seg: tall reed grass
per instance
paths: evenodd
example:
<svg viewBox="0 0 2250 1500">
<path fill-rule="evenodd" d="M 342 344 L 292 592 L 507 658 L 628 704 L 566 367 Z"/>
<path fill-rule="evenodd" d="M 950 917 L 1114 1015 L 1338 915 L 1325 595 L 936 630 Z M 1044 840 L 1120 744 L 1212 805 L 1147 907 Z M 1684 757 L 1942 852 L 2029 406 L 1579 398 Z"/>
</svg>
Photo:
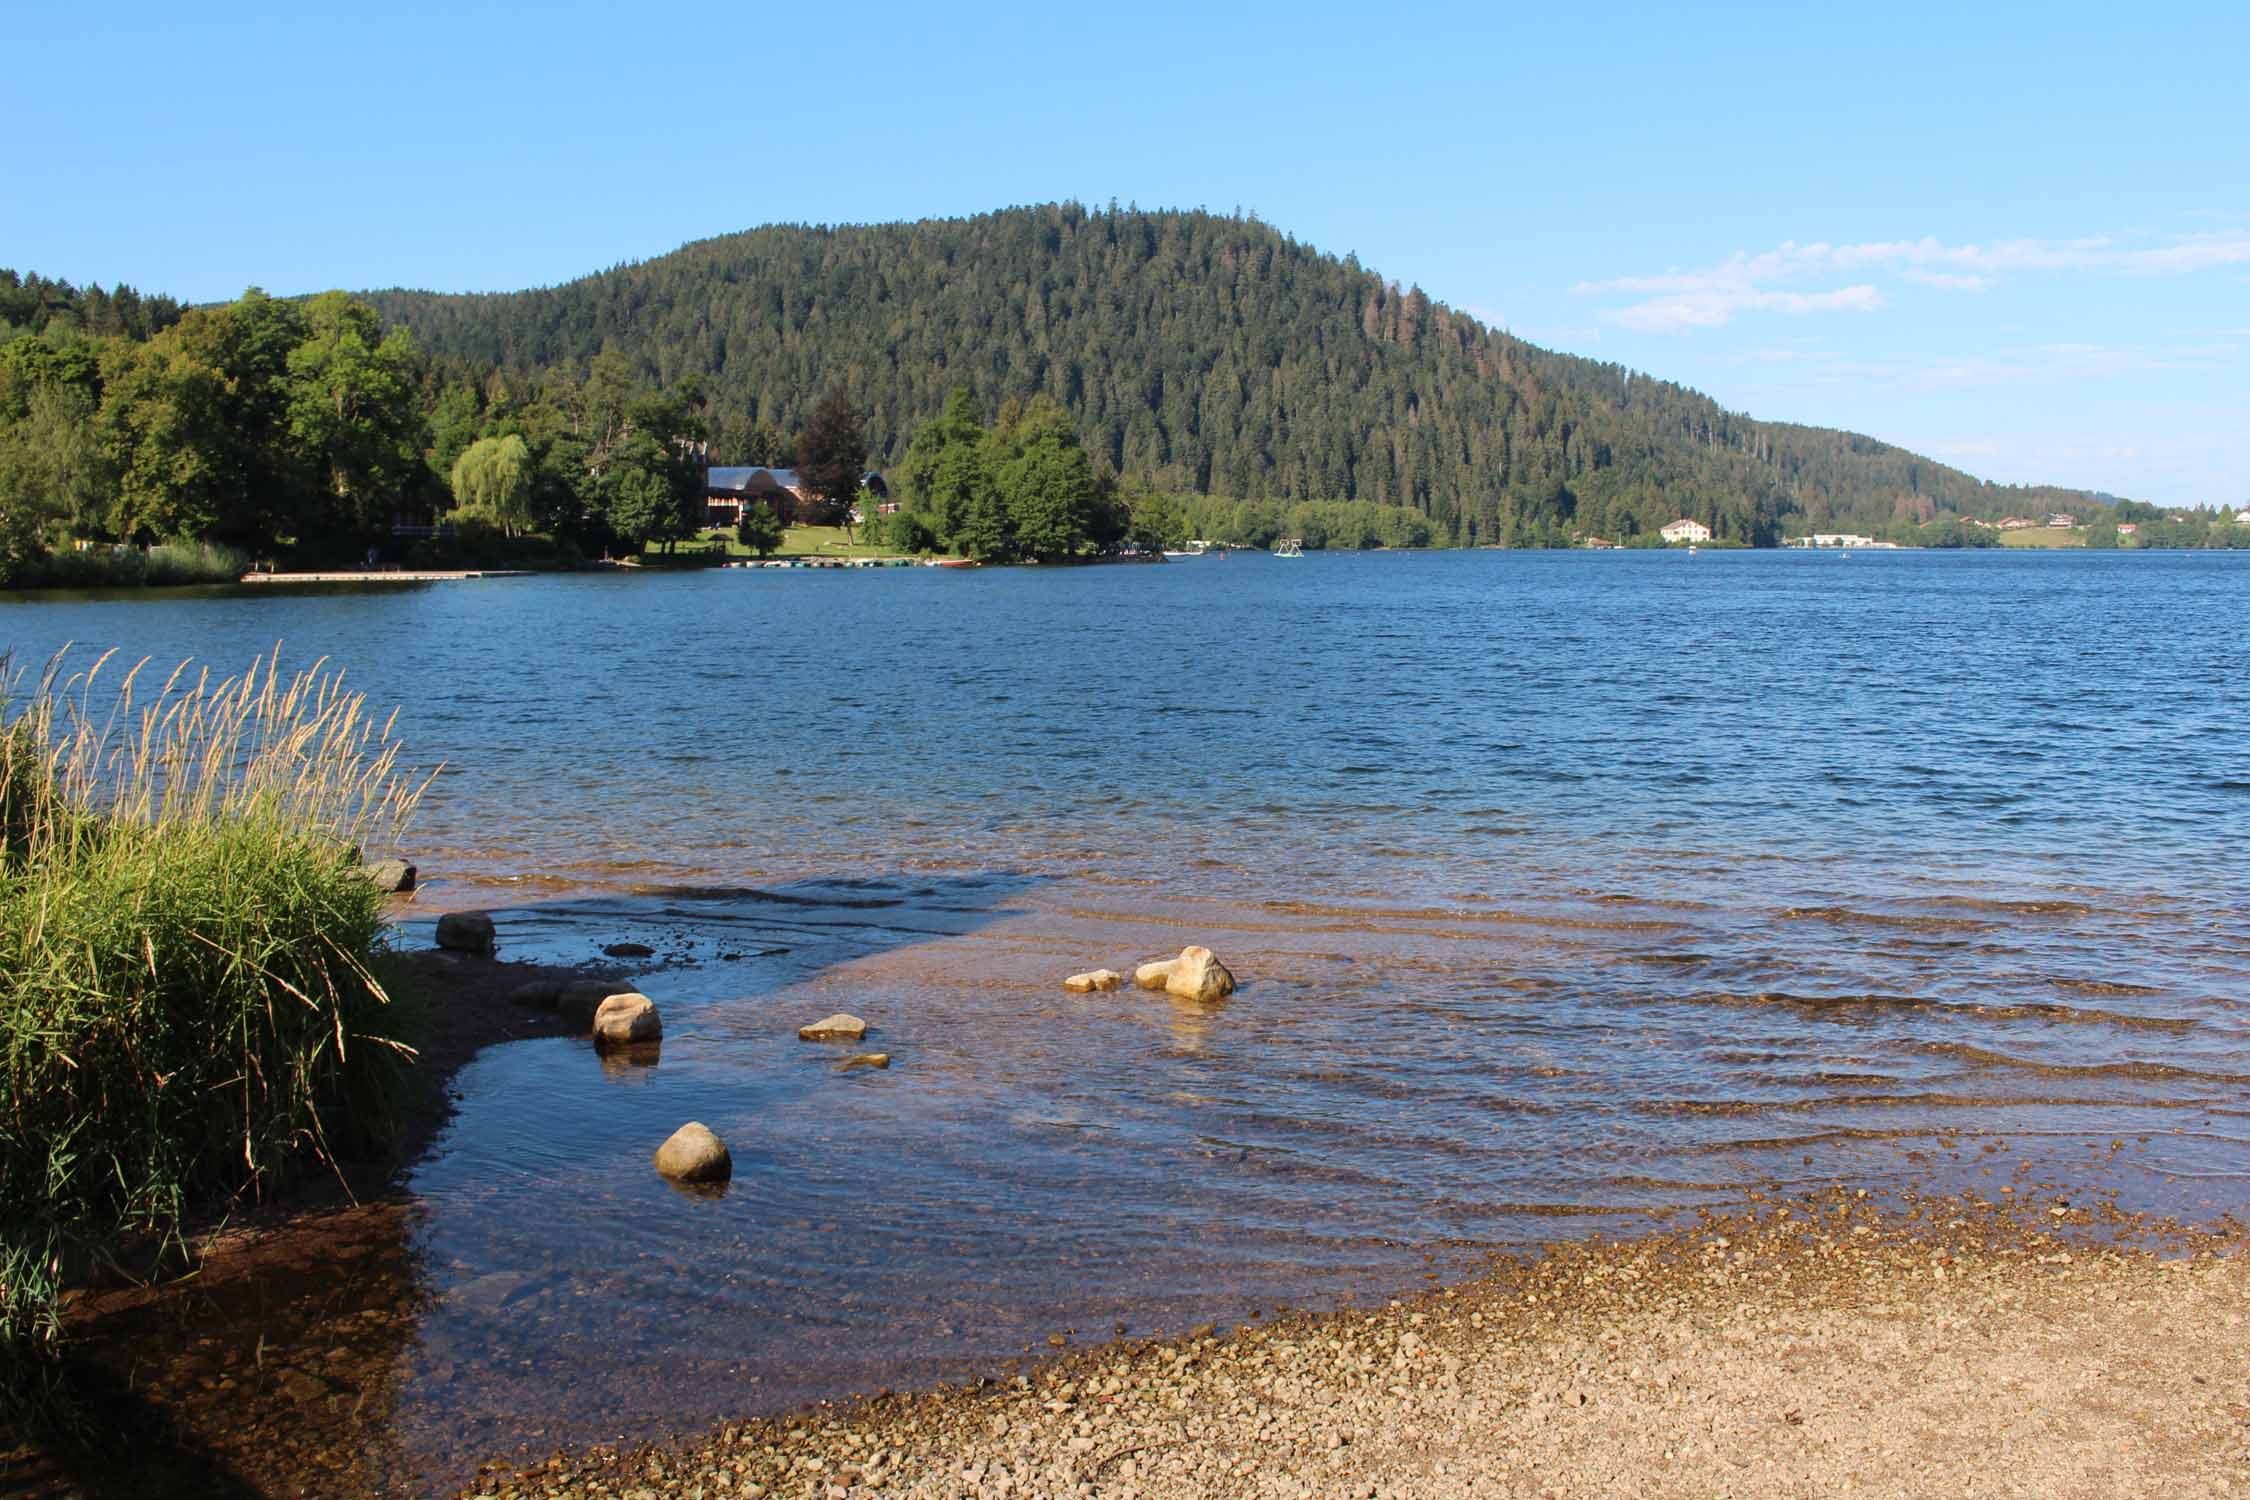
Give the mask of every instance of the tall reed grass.
<svg viewBox="0 0 2250 1500">
<path fill-rule="evenodd" d="M 398 837 L 428 782 L 401 773 L 392 717 L 379 723 L 326 661 L 285 678 L 277 654 L 232 678 L 178 668 L 152 688 L 144 663 L 117 676 L 109 655 L 66 679 L 56 658 L 30 692 L 0 658 L 0 1276 L 0 1415 L 16 1426 L 53 1415 L 65 1281 L 128 1244 L 174 1241 L 196 1207 L 259 1195 L 293 1172 L 381 1148 L 394 1119 L 405 1019 L 376 976 L 386 934 L 381 895 L 359 871 L 356 844 Z"/>
<path fill-rule="evenodd" d="M 22 588 L 83 588 L 190 585 L 231 583 L 241 579 L 251 566 L 248 555 L 232 547 L 203 541 L 164 542 L 142 550 L 134 547 L 96 548 L 83 551 L 61 549 L 20 561 L 9 573 L 0 576 L 0 585 Z"/>
</svg>

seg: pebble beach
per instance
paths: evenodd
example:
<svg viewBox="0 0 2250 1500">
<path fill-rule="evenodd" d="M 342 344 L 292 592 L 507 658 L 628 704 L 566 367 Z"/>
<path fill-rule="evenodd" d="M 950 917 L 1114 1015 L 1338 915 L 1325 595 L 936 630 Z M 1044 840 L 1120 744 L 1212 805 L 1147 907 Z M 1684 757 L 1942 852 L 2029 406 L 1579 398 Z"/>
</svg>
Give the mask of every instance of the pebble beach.
<svg viewBox="0 0 2250 1500">
<path fill-rule="evenodd" d="M 2250 1495 L 2250 1271 L 2239 1232 L 2184 1234 L 2105 1223 L 2082 1209 L 1947 1201 L 1887 1207 L 1845 1191 L 1630 1241 L 1559 1246 L 1466 1283 L 1368 1309 L 1274 1317 L 1238 1328 L 1071 1350 L 1012 1376 L 720 1428 L 687 1448 L 561 1455 L 529 1469 L 494 1466 L 467 1493 L 599 1500 L 1063 1497 L 1414 1500 L 1456 1497 Z"/>
</svg>

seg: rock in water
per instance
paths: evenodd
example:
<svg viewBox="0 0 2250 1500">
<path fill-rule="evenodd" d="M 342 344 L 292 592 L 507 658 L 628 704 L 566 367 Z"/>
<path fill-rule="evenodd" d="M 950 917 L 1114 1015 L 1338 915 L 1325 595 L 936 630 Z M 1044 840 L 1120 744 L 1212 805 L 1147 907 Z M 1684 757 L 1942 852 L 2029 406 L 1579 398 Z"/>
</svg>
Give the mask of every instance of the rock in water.
<svg viewBox="0 0 2250 1500">
<path fill-rule="evenodd" d="M 448 912 L 440 916 L 436 926 L 435 940 L 440 948 L 479 954 L 491 954 L 495 946 L 495 929 L 491 918 L 483 912 Z"/>
<path fill-rule="evenodd" d="M 1066 991 L 1077 993 L 1110 992 L 1119 989 L 1124 981 L 1119 974 L 1106 968 L 1071 976 L 1064 981 Z"/>
<path fill-rule="evenodd" d="M 415 866 L 401 859 L 389 858 L 365 866 L 362 872 L 378 889 L 386 893 L 401 893 L 413 890 L 418 872 Z"/>
<path fill-rule="evenodd" d="M 798 1034 L 802 1040 L 859 1040 L 867 1031 L 867 1022 L 847 1013 L 837 1013 L 822 1020 L 800 1028 Z"/>
<path fill-rule="evenodd" d="M 1177 960 L 1165 960 L 1142 964 L 1135 971 L 1134 979 L 1138 986 L 1147 990 L 1161 991 L 1166 989 Z"/>
<path fill-rule="evenodd" d="M 613 996 L 639 993 L 630 980 L 612 978 L 573 981 L 562 987 L 558 997 L 557 1007 L 564 1018 L 575 1025 L 589 1026 L 605 1001 Z"/>
<path fill-rule="evenodd" d="M 603 1000 L 592 1021 L 592 1033 L 597 1044 L 616 1046 L 658 1041 L 662 1036 L 661 1020 L 656 1007 L 647 997 L 636 992 L 611 995 Z"/>
<path fill-rule="evenodd" d="M 721 1182 L 731 1178 L 731 1156 L 724 1141 L 700 1122 L 691 1122 L 681 1127 L 659 1147 L 654 1156 L 654 1165 L 660 1174 L 674 1181 L 694 1183 Z"/>
<path fill-rule="evenodd" d="M 887 1069 L 890 1065 L 891 1059 L 888 1053 L 879 1052 L 856 1054 L 846 1059 L 841 1066 L 846 1071 L 861 1068 L 872 1068 Z"/>
<path fill-rule="evenodd" d="M 1203 1003 L 1215 1002 L 1233 992 L 1236 986 L 1234 976 L 1207 947 L 1191 946 L 1184 949 L 1172 966 L 1164 985 L 1165 992 L 1175 997 Z"/>
<path fill-rule="evenodd" d="M 509 997 L 514 1003 L 548 1010 L 556 1009 L 564 987 L 559 980 L 542 979 L 528 982 L 513 990 Z"/>
<path fill-rule="evenodd" d="M 628 941 L 622 941 L 606 945 L 602 951 L 608 956 L 620 958 L 644 958 L 653 956 L 654 949 L 645 944 Z"/>
</svg>

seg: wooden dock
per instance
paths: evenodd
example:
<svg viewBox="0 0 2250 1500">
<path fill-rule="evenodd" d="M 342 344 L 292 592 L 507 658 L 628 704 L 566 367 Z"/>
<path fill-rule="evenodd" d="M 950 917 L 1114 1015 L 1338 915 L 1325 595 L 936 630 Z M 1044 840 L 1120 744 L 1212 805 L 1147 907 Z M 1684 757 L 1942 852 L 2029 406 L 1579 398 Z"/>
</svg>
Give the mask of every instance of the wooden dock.
<svg viewBox="0 0 2250 1500">
<path fill-rule="evenodd" d="M 417 583 L 493 578 L 533 576 L 529 570 L 481 569 L 475 570 L 445 570 L 363 569 L 326 572 L 252 572 L 244 575 L 240 581 L 246 584 L 372 584 Z"/>
</svg>

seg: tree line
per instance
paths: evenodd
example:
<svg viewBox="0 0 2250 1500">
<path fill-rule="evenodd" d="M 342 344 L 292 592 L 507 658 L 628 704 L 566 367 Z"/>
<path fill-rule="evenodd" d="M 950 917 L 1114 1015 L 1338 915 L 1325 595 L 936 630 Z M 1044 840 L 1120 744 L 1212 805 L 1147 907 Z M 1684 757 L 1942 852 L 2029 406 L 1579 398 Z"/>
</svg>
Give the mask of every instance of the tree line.
<svg viewBox="0 0 2250 1500">
<path fill-rule="evenodd" d="M 1166 492 L 1253 502 L 1363 502 L 1417 511 L 1439 544 L 1566 545 L 1589 534 L 1626 541 L 1688 515 L 1730 541 L 1769 544 L 1789 534 L 2042 509 L 2094 514 L 2104 498 L 2073 490 L 1999 486 L 1860 434 L 1753 420 L 1679 385 L 1532 346 L 1360 266 L 1310 249 L 1253 218 L 1060 203 L 952 220 L 849 227 L 767 226 L 541 291 L 461 296 L 394 290 L 368 294 L 379 311 L 448 355 L 534 372 L 618 350 L 651 382 L 702 378 L 733 427 L 721 435 L 738 462 L 767 462 L 757 444 L 795 428 L 812 396 L 840 382 L 863 417 L 873 464 L 888 471 L 962 384 L 988 402 L 1051 400 L 1069 420 L 1092 462 Z"/>
</svg>

